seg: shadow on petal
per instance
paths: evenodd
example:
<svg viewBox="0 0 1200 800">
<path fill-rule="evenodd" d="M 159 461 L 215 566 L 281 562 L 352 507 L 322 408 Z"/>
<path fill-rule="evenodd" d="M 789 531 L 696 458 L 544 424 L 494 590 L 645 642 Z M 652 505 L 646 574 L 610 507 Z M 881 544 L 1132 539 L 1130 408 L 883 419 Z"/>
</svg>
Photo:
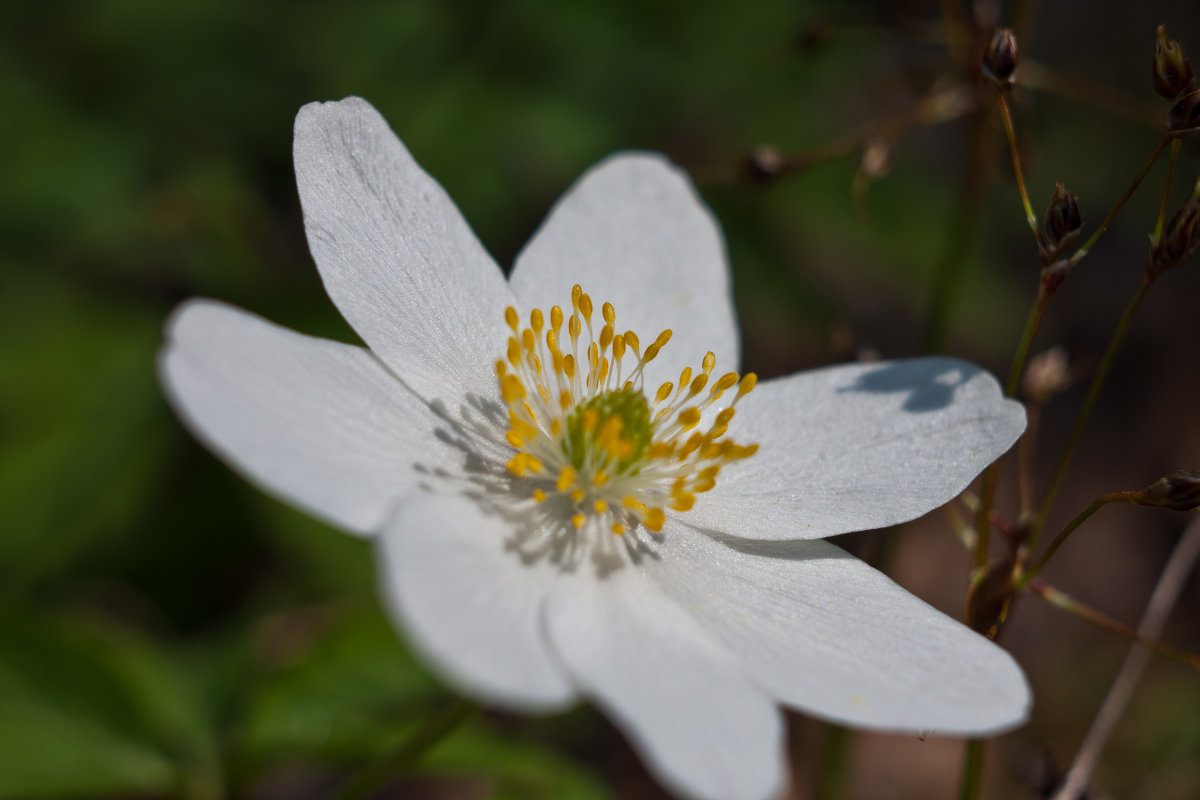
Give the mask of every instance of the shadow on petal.
<svg viewBox="0 0 1200 800">
<path fill-rule="evenodd" d="M 908 397 L 901 406 L 905 411 L 920 413 L 938 410 L 948 406 L 952 403 L 956 389 L 968 381 L 973 371 L 961 362 L 944 359 L 915 359 L 880 365 L 877 369 L 871 369 L 861 374 L 852 385 L 838 389 L 838 393 L 851 392 L 864 392 L 876 394 L 907 393 Z"/>
</svg>

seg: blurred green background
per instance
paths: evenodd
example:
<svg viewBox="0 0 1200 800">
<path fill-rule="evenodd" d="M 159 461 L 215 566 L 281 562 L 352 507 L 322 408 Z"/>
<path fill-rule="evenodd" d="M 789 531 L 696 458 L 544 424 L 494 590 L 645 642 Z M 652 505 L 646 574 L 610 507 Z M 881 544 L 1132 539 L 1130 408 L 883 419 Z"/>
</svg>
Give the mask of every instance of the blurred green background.
<svg viewBox="0 0 1200 800">
<path fill-rule="evenodd" d="M 692 171 L 727 233 L 748 368 L 767 376 L 862 355 L 913 356 L 929 341 L 934 288 L 945 275 L 944 327 L 932 329 L 933 346 L 1004 374 L 1036 285 L 1039 264 L 1017 197 L 996 115 L 971 111 L 985 94 L 971 71 L 948 65 L 942 11 L 953 2 L 591 2 L 85 0 L 0 3 L 0 674 L 0 798 L 323 798 L 350 771 L 388 751 L 450 699 L 398 640 L 378 607 L 369 549 L 248 487 L 186 435 L 161 398 L 153 366 L 163 321 L 175 303 L 194 294 L 220 298 L 306 332 L 355 340 L 326 298 L 306 249 L 290 163 L 292 117 L 304 102 L 360 94 L 376 105 L 424 166 L 443 183 L 499 262 L 507 265 L 554 200 L 583 169 L 616 149 L 658 149 Z M 1148 80 L 1157 23 L 1200 56 L 1200 11 L 1193 2 L 1061 3 L 977 4 L 971 14 L 1020 27 L 1023 64 L 1014 105 L 1033 202 L 1040 213 L 1058 179 L 1080 195 L 1086 223 L 1096 225 L 1156 144 L 1163 109 Z M 1060 504 L 1061 523 L 1100 492 L 1143 486 L 1172 468 L 1200 467 L 1199 271 L 1194 264 L 1163 279 L 1135 324 Z M 660 797 L 630 749 L 597 713 L 586 710 L 539 721 L 489 713 L 462 727 L 380 797 Z M 1124 652 L 1124 642 L 1030 601 L 1020 604 L 1008 639 L 1037 692 L 1033 723 L 1004 739 L 989 762 L 988 798 L 1034 796 L 1039 768 L 1069 762 Z M 959 755 L 957 742 L 838 733 L 796 714 L 791 721 L 794 797 L 919 798 L 952 796 Z M 1200 784 L 1200 674 L 1157 660 L 1102 762 L 1100 783 L 1117 798 L 1193 798 Z M 1163 181 L 1161 164 L 1053 305 L 1035 351 L 1060 342 L 1086 377 L 1139 276 Z M 1124 507 L 1105 512 L 1064 551 L 1048 579 L 1126 622 L 1135 622 L 1184 518 Z M 939 517 L 901 530 L 843 541 L 950 614 L 960 609 L 967 561 Z M 930 92 L 967 103 L 943 124 L 873 127 L 879 119 L 901 119 Z M 1200 589 L 1192 579 L 1166 638 L 1184 649 L 1200 650 Z M 1077 385 L 1046 410 L 1041 457 L 1053 459 L 1082 394 Z M 771 180 L 772 152 L 798 159 L 839 153 Z M 1197 177 L 1197 148 L 1184 147 L 1174 203 Z"/>
</svg>

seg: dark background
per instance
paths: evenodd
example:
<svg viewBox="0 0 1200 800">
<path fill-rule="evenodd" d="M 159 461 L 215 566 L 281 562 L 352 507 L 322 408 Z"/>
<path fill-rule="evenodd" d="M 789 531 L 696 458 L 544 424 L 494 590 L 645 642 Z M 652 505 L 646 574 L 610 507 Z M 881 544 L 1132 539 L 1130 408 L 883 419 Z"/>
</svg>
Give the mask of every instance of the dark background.
<svg viewBox="0 0 1200 800">
<path fill-rule="evenodd" d="M 305 245 L 290 163 L 292 117 L 304 102 L 361 94 L 378 107 L 420 161 L 445 186 L 498 262 L 507 265 L 556 197 L 588 166 L 616 149 L 657 149 L 692 171 L 727 234 L 748 367 L 766 377 L 867 354 L 908 357 L 927 344 L 1005 374 L 1037 283 L 1039 262 L 1021 210 L 997 115 L 971 112 L 935 126 L 872 127 L 942 89 L 989 100 L 974 71 L 948 62 L 943 10 L 953 2 L 382 2 L 111 1 L 0 3 L 0 797 L 318 797 L 447 703 L 447 695 L 398 642 L 379 609 L 369 549 L 248 487 L 186 435 L 161 398 L 153 367 L 165 315 L 186 296 L 218 297 L 309 333 L 355 340 L 324 295 Z M 1031 194 L 1040 214 L 1057 179 L 1080 195 L 1085 224 L 1096 225 L 1158 142 L 1164 105 L 1150 88 L 1154 27 L 1161 22 L 1200 58 L 1200 12 L 1194 2 L 1101 3 L 1067 0 L 977 9 L 1021 30 L 1021 83 L 1013 100 Z M 1144 486 L 1171 469 L 1200 466 L 1199 270 L 1194 262 L 1161 279 L 1138 316 L 1063 492 L 1052 530 L 1101 492 Z M 486 714 L 454 734 L 390 790 L 392 797 L 659 797 L 635 756 L 598 714 L 587 709 L 545 721 Z M 1033 721 L 991 750 L 986 798 L 1032 796 L 1037 771 L 1069 762 L 1126 649 L 1122 640 L 1024 597 L 1007 636 L 1036 689 Z M 795 797 L 920 798 L 953 796 L 961 749 L 958 741 L 841 733 L 798 715 L 791 720 Z M 1103 759 L 1099 781 L 1115 798 L 1193 798 L 1200 783 L 1200 673 L 1157 658 Z M 1062 343 L 1081 379 L 1087 378 L 1140 274 L 1164 179 L 1162 164 L 1054 300 L 1034 352 Z M 1185 516 L 1116 506 L 1077 532 L 1046 578 L 1123 622 L 1135 623 Z M 938 513 L 910 527 L 841 541 L 947 612 L 959 614 L 968 560 Z M 1039 450 L 1043 480 L 1082 399 L 1078 384 L 1047 408 Z M 746 163 L 763 144 L 788 157 L 824 152 L 834 142 L 845 154 L 769 180 Z M 1183 649 L 1200 650 L 1200 588 L 1192 578 L 1165 637 Z M 872 183 L 859 173 L 866 139 L 879 142 L 892 168 Z M 1199 148 L 1185 145 L 1172 202 L 1177 206 L 1196 179 Z M 1000 510 L 1014 511 L 1014 470 L 1005 463 Z M 934 303 L 939 275 L 950 276 L 945 303 Z"/>
</svg>

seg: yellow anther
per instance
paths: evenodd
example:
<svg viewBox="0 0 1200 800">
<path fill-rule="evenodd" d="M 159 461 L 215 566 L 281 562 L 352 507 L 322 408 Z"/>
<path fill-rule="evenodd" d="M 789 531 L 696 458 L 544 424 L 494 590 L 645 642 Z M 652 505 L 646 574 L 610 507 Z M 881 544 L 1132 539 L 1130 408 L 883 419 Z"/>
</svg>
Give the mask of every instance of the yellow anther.
<svg viewBox="0 0 1200 800">
<path fill-rule="evenodd" d="M 615 309 L 609 301 L 602 304 L 602 314 L 603 318 L 608 325 L 613 325 L 615 321 Z"/>
<path fill-rule="evenodd" d="M 570 408 L 573 403 L 573 397 L 570 391 L 564 390 L 560 393 L 559 400 L 559 405 L 564 411 Z"/>
<path fill-rule="evenodd" d="M 606 324 L 602 329 L 600 335 L 600 348 L 603 350 L 607 349 L 612 342 L 614 337 L 614 332 L 613 328 L 610 324 Z"/>
<path fill-rule="evenodd" d="M 625 508 L 644 512 L 647 507 L 633 496 L 629 495 L 622 498 L 622 504 Z"/>
<path fill-rule="evenodd" d="M 696 493 L 703 493 L 709 491 L 715 487 L 715 480 L 711 479 L 699 481 L 692 486 L 692 491 Z"/>
<path fill-rule="evenodd" d="M 514 374 L 509 374 L 504 379 L 502 383 L 502 397 L 506 403 L 511 403 L 516 401 L 525 399 L 527 395 L 526 389 L 520 380 Z"/>
<path fill-rule="evenodd" d="M 694 495 L 688 493 L 685 493 L 675 496 L 671 506 L 675 511 L 685 512 L 689 510 L 694 506 L 696 499 Z"/>
<path fill-rule="evenodd" d="M 609 371 L 609 362 L 607 358 L 603 358 L 600 363 L 598 372 L 597 383 L 599 385 L 603 385 L 608 377 Z"/>
<path fill-rule="evenodd" d="M 671 455 L 674 449 L 674 444 L 667 442 L 654 442 L 647 448 L 646 455 L 648 459 L 656 459 L 668 457 Z"/>
<path fill-rule="evenodd" d="M 562 427 L 562 421 L 558 418 L 553 418 L 550 423 L 550 429 L 552 437 L 557 437 L 561 433 Z"/>
<path fill-rule="evenodd" d="M 597 487 L 602 487 L 608 483 L 609 479 L 609 474 L 601 469 L 594 474 L 592 481 L 593 485 Z"/>
<path fill-rule="evenodd" d="M 519 367 L 522 355 L 521 346 L 517 339 L 510 337 L 508 341 L 507 352 L 506 354 L 509 362 L 513 367 Z"/>
<path fill-rule="evenodd" d="M 735 409 L 731 407 L 724 409 L 718 413 L 715 422 L 717 426 L 726 426 L 732 419 L 735 414 Z"/>
<path fill-rule="evenodd" d="M 617 359 L 621 359 L 624 355 L 626 351 L 624 335 L 618 334 L 614 336 L 612 344 L 614 357 Z"/>
<path fill-rule="evenodd" d="M 528 472 L 539 472 L 543 469 L 540 461 L 526 452 L 520 452 L 507 462 L 506 467 L 511 473 L 519 477 L 523 476 Z"/>
<path fill-rule="evenodd" d="M 592 298 L 587 293 L 583 293 L 579 300 L 579 310 L 585 320 L 590 322 L 593 310 Z"/>
<path fill-rule="evenodd" d="M 709 377 L 707 371 L 699 374 L 693 379 L 689 388 L 689 396 L 694 396 L 700 393 L 704 389 Z"/>
<path fill-rule="evenodd" d="M 575 369 L 576 365 L 574 356 L 571 354 L 566 354 L 563 358 L 563 371 L 568 379 L 572 379 L 575 374 Z"/>
<path fill-rule="evenodd" d="M 747 394 L 754 389 L 757 383 L 757 375 L 754 373 L 747 373 L 742 377 L 735 400 Z"/>
<path fill-rule="evenodd" d="M 541 503 L 547 499 L 547 495 L 545 491 L 540 488 L 533 490 L 532 497 L 536 502 Z"/>
<path fill-rule="evenodd" d="M 505 437 L 509 444 L 518 449 L 524 447 L 524 439 L 516 430 L 511 430 L 506 433 Z"/>
<path fill-rule="evenodd" d="M 543 312 L 537 308 L 533 308 L 530 314 L 530 326 L 536 334 L 540 334 L 543 328 L 544 322 Z"/>
<path fill-rule="evenodd" d="M 594 511 L 599 514 L 607 511 L 608 505 L 606 501 L 602 499 L 597 499 L 593 504 Z"/>
<path fill-rule="evenodd" d="M 680 460 L 684 460 L 689 455 L 701 446 L 705 438 L 699 433 L 693 433 L 678 451 L 677 456 Z"/>
<path fill-rule="evenodd" d="M 691 367 L 684 367 L 680 374 L 679 385 L 682 387 L 686 386 L 691 382 L 692 376 L 692 371 Z"/>
<path fill-rule="evenodd" d="M 581 331 L 581 325 L 580 320 L 577 314 L 572 314 L 568 321 L 568 333 L 573 342 L 579 338 Z"/>
<path fill-rule="evenodd" d="M 655 396 L 655 404 L 661 403 L 666 400 L 674 389 L 674 385 L 669 381 L 662 384 L 659 388 Z"/>
<path fill-rule="evenodd" d="M 534 333 L 531 329 L 526 329 L 522 332 L 521 339 L 521 343 L 526 351 L 533 352 L 536 347 L 536 341 Z"/>
<path fill-rule="evenodd" d="M 665 522 L 665 514 L 663 509 L 655 507 L 647 510 L 643 521 L 644 525 L 650 530 L 654 532 L 660 532 Z"/>
<path fill-rule="evenodd" d="M 580 512 L 571 517 L 571 523 L 574 528 L 579 529 L 586 523 L 586 516 Z"/>
<path fill-rule="evenodd" d="M 495 370 L 498 378 L 502 381 L 507 373 L 507 366 L 504 360 L 498 359 L 495 363 Z"/>
<path fill-rule="evenodd" d="M 514 307 L 510 306 L 505 309 L 505 321 L 514 332 L 516 332 L 519 326 L 519 316 L 517 311 Z"/>
<path fill-rule="evenodd" d="M 726 390 L 738 383 L 739 378 L 738 373 L 730 372 L 725 374 L 715 382 L 709 393 L 714 396 L 718 396 Z"/>
<path fill-rule="evenodd" d="M 611 527 L 612 533 L 618 535 L 623 535 L 625 532 L 625 526 L 619 523 L 614 523 Z"/>
<path fill-rule="evenodd" d="M 586 496 L 586 492 L 581 488 L 576 488 L 570 492 L 571 501 L 576 504 L 582 502 Z"/>
<path fill-rule="evenodd" d="M 555 305 L 551 307 L 550 315 L 551 329 L 557 331 L 560 329 L 563 323 L 563 313 L 561 307 Z"/>
<path fill-rule="evenodd" d="M 575 284 L 572 288 L 571 292 L 572 304 L 573 308 L 578 312 L 579 308 L 580 300 L 583 294 L 582 288 L 579 284 Z"/>
<path fill-rule="evenodd" d="M 680 412 L 678 419 L 679 424 L 686 430 L 693 428 L 699 423 L 701 417 L 701 413 L 699 409 L 694 407 L 690 407 Z"/>
<path fill-rule="evenodd" d="M 700 471 L 697 476 L 699 480 L 713 480 L 719 473 L 721 468 L 720 465 L 712 465 Z"/>
<path fill-rule="evenodd" d="M 716 359 L 715 355 L 712 351 L 707 352 L 702 361 L 703 369 L 705 373 L 711 373 L 715 367 Z"/>
<path fill-rule="evenodd" d="M 636 354 L 640 349 L 640 342 L 638 336 L 632 331 L 630 330 L 625 332 L 624 339 L 629 348 L 631 348 Z"/>
<path fill-rule="evenodd" d="M 568 466 L 562 468 L 557 478 L 555 486 L 559 492 L 564 492 L 575 482 L 576 472 L 572 467 Z"/>
</svg>

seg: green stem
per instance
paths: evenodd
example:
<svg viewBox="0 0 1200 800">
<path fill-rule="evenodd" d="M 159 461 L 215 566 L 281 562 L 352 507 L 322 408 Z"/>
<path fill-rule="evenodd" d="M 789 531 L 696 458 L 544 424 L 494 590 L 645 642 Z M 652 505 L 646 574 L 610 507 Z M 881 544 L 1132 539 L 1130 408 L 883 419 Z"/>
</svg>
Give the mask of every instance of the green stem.
<svg viewBox="0 0 1200 800">
<path fill-rule="evenodd" d="M 1143 166 L 1142 169 L 1117 203 L 1089 238 L 1073 255 L 1070 260 L 1071 265 L 1075 265 L 1084 258 L 1134 193 L 1144 179 L 1172 137 L 1168 136 L 1161 139 Z"/>
<path fill-rule="evenodd" d="M 982 791 L 983 763 L 985 741 L 980 739 L 972 739 L 967 741 L 964 752 L 963 768 L 959 794 L 959 800 L 978 800 Z"/>
<path fill-rule="evenodd" d="M 1016 395 L 1018 383 L 1053 291 L 1043 279 L 1039 285 L 1038 295 L 1031 309 L 1011 366 L 1004 394 L 1010 398 Z M 973 564 L 976 569 L 984 567 L 987 563 L 990 532 L 990 513 L 993 505 L 997 475 L 997 466 L 995 461 L 988 466 L 983 475 L 980 496 L 980 501 L 975 520 L 976 542 L 973 552 Z"/>
<path fill-rule="evenodd" d="M 1012 115 L 1004 93 L 999 93 L 997 97 L 1005 131 L 1008 140 L 1013 168 L 1020 196 L 1028 224 L 1037 238 L 1039 234 L 1038 224 L 1030 202 L 1023 175 Z"/>
<path fill-rule="evenodd" d="M 1017 591 L 1022 588 L 1043 569 L 1045 565 L 1071 534 L 1101 507 L 1111 502 L 1126 501 L 1131 492 L 1115 492 L 1100 496 L 1072 520 L 1063 529 L 1055 538 L 1035 565 L 1027 570 L 1017 581 L 1016 587 Z"/>
<path fill-rule="evenodd" d="M 343 783 L 334 796 L 335 800 L 360 800 L 367 797 L 399 772 L 409 767 L 479 710 L 479 706 L 469 701 L 457 699 L 451 705 L 426 719 L 411 736 L 394 752 L 354 773 Z"/>
<path fill-rule="evenodd" d="M 1035 545 L 1038 537 L 1046 522 L 1073 456 L 1103 386 L 1136 312 L 1153 281 L 1153 277 L 1145 272 L 1138 288 L 1126 307 L 1095 373 L 1064 450 L 1057 463 L 1030 531 L 1029 542 L 1031 548 Z"/>
<path fill-rule="evenodd" d="M 1161 655 L 1186 664 L 1196 669 L 1200 669 L 1200 656 L 1176 648 L 1161 642 L 1109 617 L 1101 612 L 1082 603 L 1049 585 L 1040 579 L 1033 579 L 1029 584 L 1029 590 L 1051 605 L 1143 646 Z"/>
<path fill-rule="evenodd" d="M 1048 290 L 1047 283 L 1043 280 L 1039 285 L 1038 295 L 1032 307 L 1012 362 L 1005 388 L 1005 394 L 1009 397 L 1015 397 L 1020 378 L 1048 304 L 1053 292 Z"/>
<path fill-rule="evenodd" d="M 1161 238 L 1166 215 L 1169 204 L 1172 183 L 1172 179 L 1181 145 L 1181 140 L 1177 138 L 1172 141 L 1166 178 L 1154 231 L 1151 240 L 1153 245 L 1157 245 Z"/>
</svg>

